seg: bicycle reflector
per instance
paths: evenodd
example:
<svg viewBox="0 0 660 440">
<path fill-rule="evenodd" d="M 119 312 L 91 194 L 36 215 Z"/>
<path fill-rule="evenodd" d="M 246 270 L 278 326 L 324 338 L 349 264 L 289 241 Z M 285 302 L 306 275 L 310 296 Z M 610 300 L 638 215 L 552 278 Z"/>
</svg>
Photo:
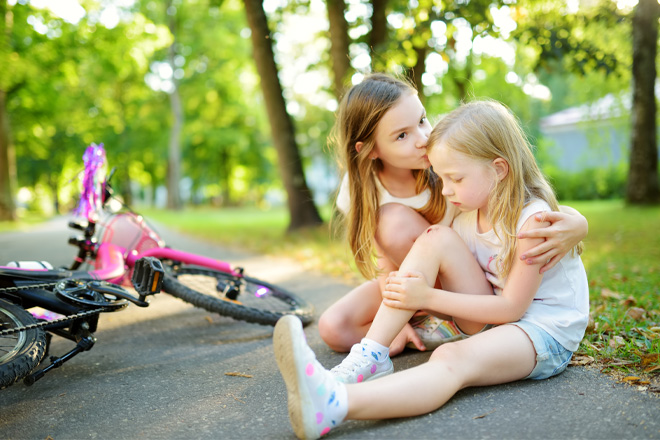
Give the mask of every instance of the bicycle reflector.
<svg viewBox="0 0 660 440">
<path fill-rule="evenodd" d="M 164 275 L 164 271 L 161 261 L 154 257 L 143 257 L 136 261 L 131 281 L 134 287 L 139 295 L 141 300 L 144 300 L 144 297 L 157 293 L 161 291 Z"/>
</svg>

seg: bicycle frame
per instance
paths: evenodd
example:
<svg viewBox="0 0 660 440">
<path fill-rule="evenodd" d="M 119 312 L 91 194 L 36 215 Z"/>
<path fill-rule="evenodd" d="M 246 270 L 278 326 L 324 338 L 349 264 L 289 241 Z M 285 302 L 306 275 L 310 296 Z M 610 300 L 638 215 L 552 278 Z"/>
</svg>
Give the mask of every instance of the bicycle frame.
<svg viewBox="0 0 660 440">
<path fill-rule="evenodd" d="M 95 270 L 88 272 L 94 278 L 121 285 L 128 285 L 130 269 L 134 267 L 136 261 L 145 257 L 154 257 L 159 259 L 206 267 L 230 274 L 238 277 L 242 276 L 242 270 L 238 268 L 233 268 L 229 263 L 219 260 L 170 248 L 164 246 L 164 242 L 158 237 L 157 242 L 162 245 L 139 252 L 135 249 L 129 249 L 110 242 L 104 241 L 98 244 L 93 240 L 96 228 L 96 222 L 92 220 L 85 229 L 85 237 L 71 238 L 69 242 L 80 247 L 80 251 L 71 267 L 75 270 L 90 257 L 93 257 Z M 114 216 L 140 217 L 131 212 L 112 214 Z M 70 226 L 76 229 L 83 229 L 78 225 L 70 222 Z M 146 230 L 149 226 L 141 226 Z M 102 241 L 107 237 L 103 236 Z"/>
</svg>

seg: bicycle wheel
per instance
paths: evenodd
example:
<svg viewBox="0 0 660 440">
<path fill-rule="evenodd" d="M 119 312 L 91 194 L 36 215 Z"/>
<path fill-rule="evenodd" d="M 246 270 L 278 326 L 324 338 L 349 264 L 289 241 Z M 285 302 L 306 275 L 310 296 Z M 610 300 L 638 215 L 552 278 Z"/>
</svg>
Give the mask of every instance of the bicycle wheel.
<svg viewBox="0 0 660 440">
<path fill-rule="evenodd" d="M 44 330 L 40 328 L 35 328 L 17 333 L 0 336 L 0 390 L 8 387 L 24 377 L 40 363 L 44 355 L 46 346 L 46 338 Z M 4 330 L 12 328 L 21 327 L 36 323 L 32 315 L 20 307 L 6 301 L 0 300 L 0 329 Z"/>
<path fill-rule="evenodd" d="M 299 317 L 304 326 L 312 322 L 314 309 L 311 304 L 291 293 L 275 285 L 248 276 L 240 277 L 215 270 L 198 267 L 183 267 L 175 269 L 165 277 L 162 288 L 165 292 L 196 306 L 222 315 L 249 322 L 265 325 L 274 325 L 281 316 L 290 314 Z"/>
</svg>

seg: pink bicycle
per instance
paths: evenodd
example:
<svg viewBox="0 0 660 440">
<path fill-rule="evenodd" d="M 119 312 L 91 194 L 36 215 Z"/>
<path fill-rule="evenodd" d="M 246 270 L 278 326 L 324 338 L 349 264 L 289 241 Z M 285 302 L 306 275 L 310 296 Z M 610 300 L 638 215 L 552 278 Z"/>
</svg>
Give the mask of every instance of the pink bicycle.
<svg viewBox="0 0 660 440">
<path fill-rule="evenodd" d="M 276 285 L 244 275 L 242 268 L 232 266 L 227 262 L 169 248 L 143 217 L 123 205 L 116 211 L 109 209 L 110 200 L 115 200 L 108 179 L 100 180 L 98 176 L 100 165 L 106 158 L 102 146 L 91 145 L 85 152 L 85 178 L 77 215 L 84 214 L 87 222 L 70 222 L 69 226 L 84 233 L 80 236 L 70 238 L 69 242 L 80 249 L 70 268 L 55 268 L 44 262 L 12 262 L 0 267 L 0 390 L 22 379 L 27 384 L 31 384 L 79 353 L 89 350 L 94 344 L 99 314 L 124 309 L 130 302 L 141 307 L 148 306 L 147 296 L 163 291 L 194 305 L 222 315 L 257 324 L 274 325 L 285 314 L 295 315 L 306 325 L 313 320 L 313 306 L 304 300 Z M 43 369 L 35 370 L 45 357 L 53 334 L 75 341 L 77 346 L 61 357 L 50 357 L 51 363 Z M 35 307 L 55 316 L 34 316 Z M 131 294 L 123 286 L 135 288 L 138 298 Z"/>
<path fill-rule="evenodd" d="M 242 268 L 233 266 L 227 262 L 166 247 L 165 243 L 144 218 L 120 202 L 122 208 L 116 212 L 109 208 L 110 200 L 116 200 L 109 182 L 114 170 L 103 180 L 98 178 L 100 163 L 106 161 L 103 146 L 92 145 L 85 152 L 85 176 L 78 213 L 87 215 L 87 224 L 69 222 L 70 227 L 83 231 L 83 236 L 69 238 L 69 243 L 79 247 L 78 255 L 70 269 L 75 270 L 85 263 L 92 264 L 104 280 L 121 285 L 130 285 L 132 269 L 136 261 L 145 257 L 155 257 L 161 261 L 165 269 L 162 291 L 203 309 L 240 320 L 265 325 L 274 325 L 278 319 L 287 314 L 295 315 L 306 325 L 313 321 L 314 308 L 311 304 L 279 286 L 245 275 Z"/>
</svg>

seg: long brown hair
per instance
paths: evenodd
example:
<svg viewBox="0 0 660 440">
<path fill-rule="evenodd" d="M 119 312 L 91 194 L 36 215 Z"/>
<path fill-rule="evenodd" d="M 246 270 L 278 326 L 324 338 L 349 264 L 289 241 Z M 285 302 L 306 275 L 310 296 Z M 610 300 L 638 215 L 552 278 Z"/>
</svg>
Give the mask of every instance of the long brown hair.
<svg viewBox="0 0 660 440">
<path fill-rule="evenodd" d="M 378 268 L 375 261 L 374 238 L 378 222 L 379 208 L 378 191 L 376 182 L 377 174 L 383 167 L 381 159 L 371 160 L 370 155 L 375 146 L 375 132 L 378 124 L 385 114 L 390 109 L 406 94 L 417 94 L 416 89 L 406 80 L 379 73 L 374 73 L 364 78 L 362 82 L 352 87 L 344 96 L 338 109 L 330 140 L 334 145 L 340 168 L 348 175 L 350 207 L 346 220 L 349 245 L 357 267 L 363 276 L 370 279 L 378 275 Z M 425 206 L 417 211 L 431 223 L 436 223 L 442 219 L 446 208 L 440 181 L 428 168 L 427 170 L 411 170 L 416 180 L 416 190 L 418 194 L 428 188 L 432 191 L 430 199 Z M 357 142 L 362 142 L 364 146 L 357 151 L 356 146 Z"/>
</svg>

